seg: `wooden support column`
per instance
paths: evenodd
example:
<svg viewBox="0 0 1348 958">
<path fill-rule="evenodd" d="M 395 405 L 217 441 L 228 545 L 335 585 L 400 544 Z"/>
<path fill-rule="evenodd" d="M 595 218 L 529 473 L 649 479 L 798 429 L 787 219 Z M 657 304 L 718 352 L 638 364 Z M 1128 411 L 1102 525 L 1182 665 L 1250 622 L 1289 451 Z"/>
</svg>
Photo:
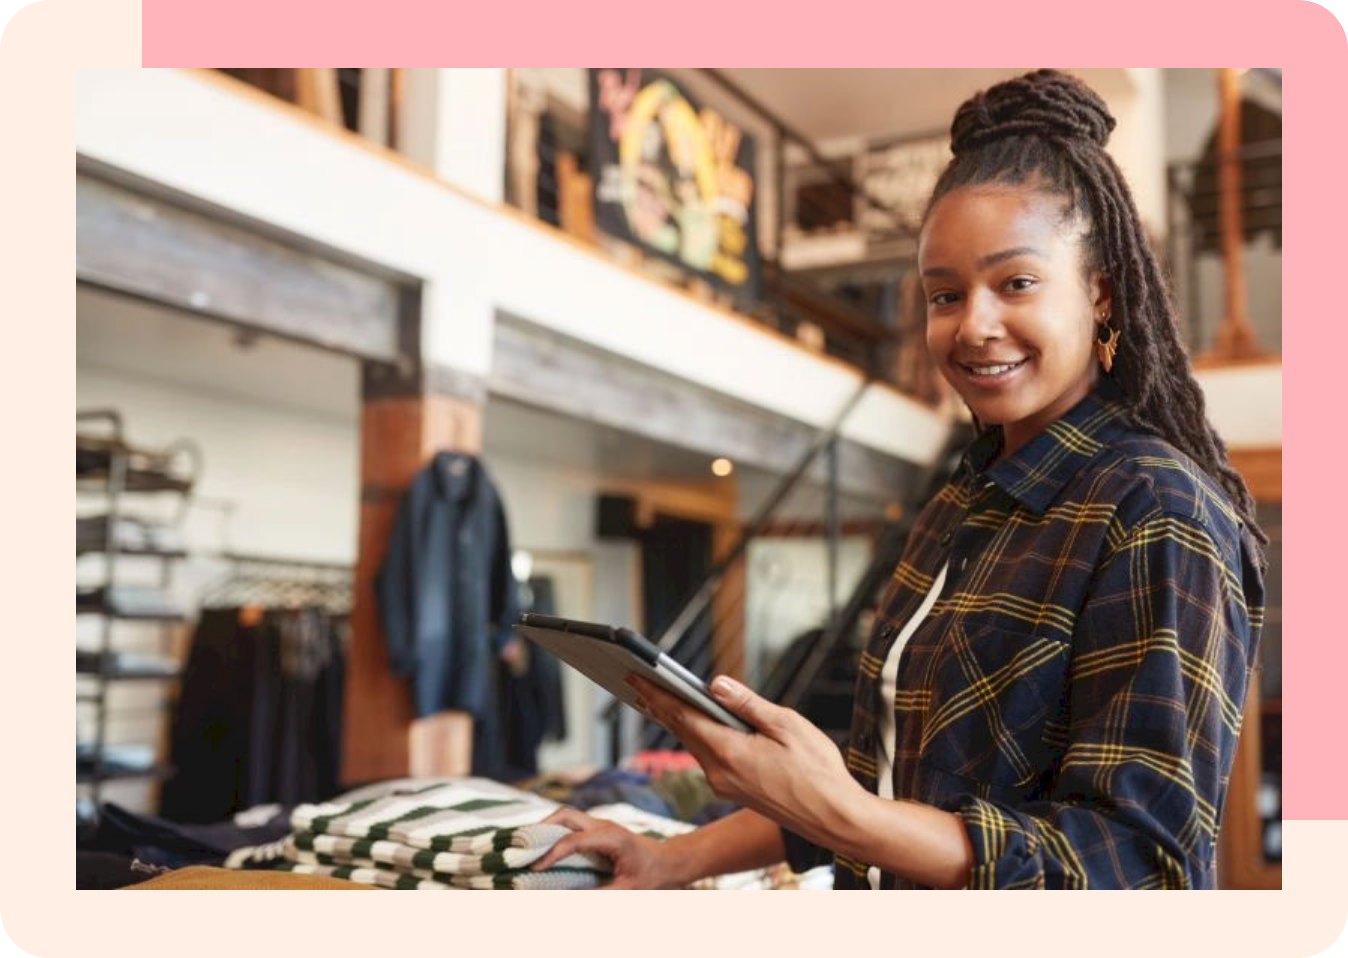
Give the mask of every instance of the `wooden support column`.
<svg viewBox="0 0 1348 958">
<path fill-rule="evenodd" d="M 302 108 L 340 126 L 343 122 L 340 91 L 337 70 L 333 68 L 303 68 L 295 70 L 295 83 L 296 103 Z"/>
<path fill-rule="evenodd" d="M 1216 355 L 1228 358 L 1245 358 L 1261 355 L 1248 314 L 1246 282 L 1243 260 L 1244 239 L 1241 190 L 1242 159 L 1238 156 L 1241 145 L 1239 73 L 1235 68 L 1220 68 L 1218 72 L 1220 104 L 1218 132 L 1218 164 L 1219 214 L 1225 281 L 1225 308 L 1221 324 L 1216 332 L 1213 350 Z"/>
<path fill-rule="evenodd" d="M 383 560 L 401 497 L 416 475 L 437 452 L 448 450 L 480 454 L 482 439 L 482 399 L 479 390 L 456 375 L 428 375 L 424 369 L 411 376 L 398 376 L 386 365 L 369 364 L 366 369 L 361 426 L 361 504 L 345 699 L 342 778 L 347 784 L 397 776 L 465 775 L 471 767 L 472 722 L 466 712 L 447 712 L 419 719 L 414 718 L 410 682 L 391 673 L 374 594 L 373 582 Z"/>
<path fill-rule="evenodd" d="M 1261 693 L 1262 661 L 1251 673 L 1238 747 L 1230 777 L 1219 839 L 1218 858 L 1221 889 L 1278 889 L 1282 887 L 1282 864 L 1265 861 L 1263 849 L 1262 822 L 1257 805 L 1263 763 L 1262 738 L 1264 703 Z M 1282 503 L 1281 447 L 1229 449 L 1229 460 L 1245 481 L 1252 495 L 1262 503 Z M 1280 616 L 1280 608 L 1267 608 L 1265 618 Z M 1280 566 L 1269 573 L 1281 575 Z"/>
</svg>

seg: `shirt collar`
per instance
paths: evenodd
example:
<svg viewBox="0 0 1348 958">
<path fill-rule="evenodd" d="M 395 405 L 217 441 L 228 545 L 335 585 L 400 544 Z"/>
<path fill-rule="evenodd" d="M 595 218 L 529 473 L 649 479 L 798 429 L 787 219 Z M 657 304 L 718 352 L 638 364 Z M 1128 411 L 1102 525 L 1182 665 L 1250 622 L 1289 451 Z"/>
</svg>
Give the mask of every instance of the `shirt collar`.
<svg viewBox="0 0 1348 958">
<path fill-rule="evenodd" d="M 1051 423 L 1008 458 L 989 467 L 1002 445 L 1002 427 L 990 427 L 971 443 L 964 455 L 964 468 L 972 475 L 991 482 L 1036 514 L 1042 514 L 1069 480 L 1102 449 L 1108 440 L 1126 425 L 1126 394 L 1113 379 L 1102 376 L 1093 390 L 1060 418 Z"/>
</svg>

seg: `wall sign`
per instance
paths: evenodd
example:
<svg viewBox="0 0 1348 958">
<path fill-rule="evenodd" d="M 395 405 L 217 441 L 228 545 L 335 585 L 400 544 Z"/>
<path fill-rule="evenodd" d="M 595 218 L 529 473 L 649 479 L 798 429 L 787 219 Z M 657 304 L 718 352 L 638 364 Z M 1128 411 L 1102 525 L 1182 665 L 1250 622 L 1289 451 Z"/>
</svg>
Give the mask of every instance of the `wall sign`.
<svg viewBox="0 0 1348 958">
<path fill-rule="evenodd" d="M 683 266 L 723 290 L 756 298 L 759 279 L 754 180 L 755 145 L 753 139 L 710 107 L 699 107 L 672 80 L 651 69 L 590 69 L 591 169 L 595 171 L 595 222 L 601 229 Z"/>
</svg>

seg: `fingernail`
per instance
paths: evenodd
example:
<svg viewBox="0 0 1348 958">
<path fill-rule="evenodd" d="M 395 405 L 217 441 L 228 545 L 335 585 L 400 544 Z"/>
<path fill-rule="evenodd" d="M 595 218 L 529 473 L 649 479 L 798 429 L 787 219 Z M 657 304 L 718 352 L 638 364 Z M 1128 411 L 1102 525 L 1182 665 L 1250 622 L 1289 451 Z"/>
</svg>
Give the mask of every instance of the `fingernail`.
<svg viewBox="0 0 1348 958">
<path fill-rule="evenodd" d="M 732 695 L 738 692 L 742 687 L 732 679 L 723 675 L 716 678 L 712 684 L 711 689 L 713 693 L 720 697 L 724 697 Z"/>
</svg>

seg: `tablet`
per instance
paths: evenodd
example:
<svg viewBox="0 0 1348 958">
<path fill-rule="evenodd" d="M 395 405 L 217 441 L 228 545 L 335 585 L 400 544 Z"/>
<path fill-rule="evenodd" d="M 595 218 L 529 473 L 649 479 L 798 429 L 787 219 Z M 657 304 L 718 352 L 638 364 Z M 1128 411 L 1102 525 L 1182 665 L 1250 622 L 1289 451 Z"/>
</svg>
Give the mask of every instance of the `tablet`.
<svg viewBox="0 0 1348 958">
<path fill-rule="evenodd" d="M 635 708 L 638 692 L 624 681 L 633 672 L 660 686 L 725 725 L 743 732 L 753 732 L 752 728 L 717 702 L 703 681 L 644 637 L 630 629 L 530 613 L 521 616 L 516 627 L 520 633 L 578 670 L 625 703 Z"/>
</svg>

